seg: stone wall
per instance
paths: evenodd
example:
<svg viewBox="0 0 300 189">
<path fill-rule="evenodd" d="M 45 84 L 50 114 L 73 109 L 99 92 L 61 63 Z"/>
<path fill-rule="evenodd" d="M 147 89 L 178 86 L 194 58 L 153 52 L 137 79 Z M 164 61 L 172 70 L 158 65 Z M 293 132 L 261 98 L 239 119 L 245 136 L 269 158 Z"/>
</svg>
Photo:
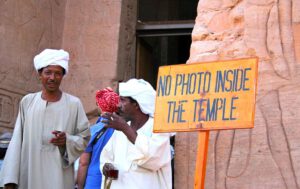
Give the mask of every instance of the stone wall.
<svg viewBox="0 0 300 189">
<path fill-rule="evenodd" d="M 92 1 L 68 0 L 66 4 L 62 47 L 70 52 L 71 63 L 70 64 L 70 73 L 65 79 L 62 86 L 67 91 L 78 96 L 82 101 L 91 123 L 94 123 L 96 117 L 95 94 L 96 90 L 109 86 L 117 90 L 118 81 L 127 79 L 133 76 L 135 67 L 130 66 L 135 58 L 131 56 L 134 48 L 135 36 L 136 1 L 132 0 L 102 0 Z"/>
<path fill-rule="evenodd" d="M 62 89 L 66 92 L 76 95 L 82 100 L 85 109 L 92 124 L 97 116 L 94 96 L 97 89 L 109 86 L 116 89 L 117 81 L 127 79 L 134 75 L 134 66 L 130 66 L 135 57 L 131 56 L 135 43 L 136 1 L 132 0 L 100 0 L 96 1 L 66 0 L 52 0 L 26 1 L 10 0 L 8 1 L 0 1 L 0 133 L 9 130 L 13 128 L 18 109 L 18 103 L 23 96 L 28 93 L 38 91 L 41 87 L 37 78 L 37 74 L 33 66 L 33 57 L 46 48 L 62 48 L 66 50 L 70 53 L 70 60 L 69 73 L 64 79 L 62 83 Z"/>
<path fill-rule="evenodd" d="M 0 130 L 10 130 L 13 128 L 18 109 L 18 104 L 22 96 L 30 92 L 36 91 L 40 88 L 36 72 L 33 67 L 33 56 L 45 48 L 60 48 L 62 43 L 65 9 L 66 0 L 54 1 L 41 0 L 36 2 L 28 1 L 23 1 L 11 0 L 9 1 L 1 1 L 0 4 Z"/>
<path fill-rule="evenodd" d="M 118 44 L 119 38 L 122 0 L 118 0 L 108 1 L 109 0 L 89 1 L 71 0 L 66 2 L 66 7 L 64 23 L 63 42 L 62 47 L 70 52 L 70 73 L 63 82 L 63 88 L 67 91 L 80 97 L 88 114 L 91 114 L 91 118 L 96 116 L 92 114 L 96 107 L 94 95 L 96 90 L 108 86 L 116 89 L 117 81 L 121 79 L 117 75 Z"/>
<path fill-rule="evenodd" d="M 257 95 L 255 125 L 254 129 L 245 130 L 211 131 L 207 167 L 205 189 L 212 189 L 290 189 L 300 188 L 300 99 L 299 95 L 300 89 L 300 11 L 300 1 L 294 0 L 277 1 L 273 0 L 200 0 L 197 10 L 198 14 L 192 36 L 192 42 L 188 64 L 205 61 L 213 61 L 257 56 L 259 60 L 258 94 Z M 176 138 L 175 175 L 175 188 L 193 188 L 193 179 L 195 164 L 197 137 L 196 133 L 178 133 Z"/>
</svg>

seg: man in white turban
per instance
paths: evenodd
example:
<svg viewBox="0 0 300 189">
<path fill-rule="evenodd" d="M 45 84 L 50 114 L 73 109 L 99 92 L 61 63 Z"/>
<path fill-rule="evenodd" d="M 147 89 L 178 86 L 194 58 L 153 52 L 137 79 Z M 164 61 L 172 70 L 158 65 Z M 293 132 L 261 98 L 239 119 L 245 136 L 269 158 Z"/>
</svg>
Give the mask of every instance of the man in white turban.
<svg viewBox="0 0 300 189">
<path fill-rule="evenodd" d="M 153 117 L 154 113 L 156 92 L 149 83 L 141 79 L 130 79 L 129 81 L 119 84 L 119 90 L 120 100 L 117 113 L 104 113 L 102 116 L 107 119 L 103 121 L 107 127 L 112 128 L 116 130 L 102 152 L 100 158 L 100 169 L 106 177 L 111 177 L 116 176 L 114 169 L 118 170 L 118 178 L 113 178 L 103 179 L 102 188 L 105 188 L 105 184 L 110 185 L 110 189 L 154 189 L 172 189 L 172 183 L 170 137 L 170 133 L 153 133 Z"/>
<path fill-rule="evenodd" d="M 34 57 L 34 66 L 37 71 L 41 69 L 50 65 L 57 65 L 61 66 L 66 74 L 68 71 L 68 65 L 69 57 L 69 53 L 61 49 L 62 50 L 50 49 L 46 49 Z"/>
<path fill-rule="evenodd" d="M 39 75 L 39 78 L 43 86 L 41 91 L 35 93 L 31 93 L 23 97 L 20 103 L 18 116 L 15 125 L 13 135 L 6 154 L 0 175 L 0 186 L 4 186 L 5 189 L 13 188 L 24 189 L 65 189 L 74 187 L 74 176 L 73 163 L 80 155 L 84 151 L 89 139 L 89 123 L 80 100 L 76 97 L 61 91 L 59 87 L 64 76 L 68 71 L 69 53 L 63 50 L 46 49 L 34 58 L 34 65 Z"/>
</svg>

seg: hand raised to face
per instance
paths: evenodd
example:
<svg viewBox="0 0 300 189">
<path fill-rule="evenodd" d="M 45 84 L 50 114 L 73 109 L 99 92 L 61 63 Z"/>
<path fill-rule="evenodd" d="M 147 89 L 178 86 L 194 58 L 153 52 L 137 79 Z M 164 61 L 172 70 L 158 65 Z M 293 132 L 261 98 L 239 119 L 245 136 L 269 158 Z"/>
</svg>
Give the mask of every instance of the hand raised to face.
<svg viewBox="0 0 300 189">
<path fill-rule="evenodd" d="M 121 117 L 115 113 L 104 112 L 101 116 L 104 118 L 101 122 L 105 124 L 105 127 L 113 128 L 117 130 L 122 131 L 128 127 L 129 127 L 126 121 Z"/>
</svg>

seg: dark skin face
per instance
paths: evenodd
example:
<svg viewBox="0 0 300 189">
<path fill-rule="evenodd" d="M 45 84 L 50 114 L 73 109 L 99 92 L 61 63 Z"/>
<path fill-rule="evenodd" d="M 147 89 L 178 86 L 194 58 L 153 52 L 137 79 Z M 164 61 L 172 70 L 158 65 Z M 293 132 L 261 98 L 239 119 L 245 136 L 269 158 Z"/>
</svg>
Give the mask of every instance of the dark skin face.
<svg viewBox="0 0 300 189">
<path fill-rule="evenodd" d="M 131 100 L 127 97 L 122 97 L 121 95 L 119 103 L 117 107 L 118 107 L 118 109 L 117 113 L 127 121 L 128 121 L 132 120 L 132 116 L 134 111 L 137 111 L 138 107 L 138 104 L 135 102 Z"/>
<path fill-rule="evenodd" d="M 43 92 L 50 94 L 53 94 L 61 92 L 59 88 L 64 75 L 64 69 L 60 66 L 55 65 L 51 65 L 49 66 L 48 66 L 39 71 L 39 77 L 42 83 L 43 87 Z"/>
<path fill-rule="evenodd" d="M 126 97 L 120 96 L 120 101 L 119 101 L 117 113 L 113 113 L 105 112 L 100 116 L 107 119 L 102 120 L 102 123 L 104 123 L 106 128 L 107 127 L 113 128 L 115 129 L 124 132 L 128 139 L 133 143 L 135 143 L 136 135 L 137 135 L 136 131 L 145 124 L 149 117 L 148 115 L 143 113 L 140 109 L 138 103 L 132 99 L 128 97 Z M 130 121 L 130 127 L 126 122 Z"/>
<path fill-rule="evenodd" d="M 102 115 L 103 118 L 106 118 L 106 120 L 102 120 L 103 123 L 108 124 L 109 124 L 109 127 L 111 127 L 117 130 L 122 131 L 123 128 L 128 126 L 126 122 L 129 121 L 130 121 L 134 118 L 132 117 L 135 113 L 133 112 L 136 111 L 138 107 L 136 105 L 138 104 L 131 102 L 129 98 L 120 96 L 119 105 L 118 103 L 117 110 L 118 108 L 117 113 L 114 113 L 104 112 Z M 113 122 L 112 120 L 113 118 Z"/>
</svg>

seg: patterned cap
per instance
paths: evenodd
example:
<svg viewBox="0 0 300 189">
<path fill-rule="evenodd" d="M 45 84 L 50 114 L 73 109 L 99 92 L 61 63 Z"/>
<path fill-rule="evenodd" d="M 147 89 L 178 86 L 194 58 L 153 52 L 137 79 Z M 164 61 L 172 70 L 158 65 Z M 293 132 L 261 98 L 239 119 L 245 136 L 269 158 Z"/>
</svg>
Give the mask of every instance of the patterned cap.
<svg viewBox="0 0 300 189">
<path fill-rule="evenodd" d="M 117 106 L 119 102 L 119 95 L 112 90 L 112 89 L 108 87 L 101 90 L 98 90 L 96 93 L 96 102 L 98 107 L 104 112 L 108 112 L 112 113 L 116 111 L 117 111 Z"/>
</svg>

